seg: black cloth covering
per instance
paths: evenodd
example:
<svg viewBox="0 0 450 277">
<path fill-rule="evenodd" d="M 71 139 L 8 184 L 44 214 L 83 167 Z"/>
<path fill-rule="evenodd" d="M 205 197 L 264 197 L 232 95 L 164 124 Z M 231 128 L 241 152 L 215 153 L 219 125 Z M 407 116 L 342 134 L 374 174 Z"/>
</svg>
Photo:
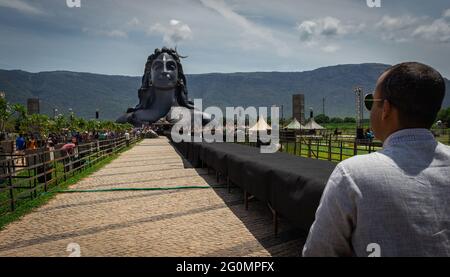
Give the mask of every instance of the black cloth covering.
<svg viewBox="0 0 450 277">
<path fill-rule="evenodd" d="M 230 143 L 182 142 L 173 144 L 189 161 L 195 167 L 199 167 L 203 164 L 213 169 L 228 179 L 233 183 L 249 193 L 259 200 L 270 204 L 273 209 L 280 215 L 287 219 L 297 227 L 305 230 L 309 229 L 314 220 L 321 196 L 329 177 L 337 164 L 331 162 L 299 157 L 285 153 L 261 154 L 259 148 L 238 144 Z"/>
</svg>

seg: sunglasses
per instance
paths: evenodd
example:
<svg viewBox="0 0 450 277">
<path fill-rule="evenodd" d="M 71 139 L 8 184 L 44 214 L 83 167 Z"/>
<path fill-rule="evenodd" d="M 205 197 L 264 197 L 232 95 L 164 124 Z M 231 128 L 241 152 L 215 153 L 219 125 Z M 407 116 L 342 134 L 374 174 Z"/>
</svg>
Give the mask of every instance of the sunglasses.
<svg viewBox="0 0 450 277">
<path fill-rule="evenodd" d="M 374 95 L 372 94 L 367 94 L 364 99 L 364 104 L 367 110 L 370 111 L 371 111 L 374 102 L 381 102 L 385 100 L 386 99 L 374 99 Z"/>
</svg>

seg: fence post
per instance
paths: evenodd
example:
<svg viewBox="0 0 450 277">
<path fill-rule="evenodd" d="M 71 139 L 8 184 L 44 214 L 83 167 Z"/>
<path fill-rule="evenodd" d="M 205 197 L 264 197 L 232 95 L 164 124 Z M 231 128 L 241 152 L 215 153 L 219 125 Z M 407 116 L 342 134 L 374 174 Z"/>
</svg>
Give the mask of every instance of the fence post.
<svg viewBox="0 0 450 277">
<path fill-rule="evenodd" d="M 68 153 L 64 153 L 64 158 L 62 159 L 63 163 L 64 180 L 65 181 L 67 181 L 67 172 L 66 168 L 67 170 L 66 166 Z"/>
<path fill-rule="evenodd" d="M 340 144 L 340 160 L 342 163 L 343 157 L 343 142 L 341 139 Z"/>
<path fill-rule="evenodd" d="M 37 194 L 37 177 L 36 179 L 37 171 L 37 166 L 36 168 L 37 160 L 37 155 L 36 157 L 37 152 L 35 153 L 33 153 L 33 183 L 35 195 L 36 198 Z"/>
<path fill-rule="evenodd" d="M 93 152 L 92 149 L 94 148 L 92 147 L 93 145 L 92 141 L 90 144 L 89 142 L 89 147 L 88 162 L 88 167 L 92 167 L 91 160 L 91 156 Z"/>
<path fill-rule="evenodd" d="M 54 147 L 52 151 L 53 153 L 53 167 L 54 171 L 52 172 L 54 172 L 55 184 L 57 186 L 59 185 L 58 180 L 57 167 L 56 154 L 55 156 L 56 152 Z"/>
<path fill-rule="evenodd" d="M 355 138 L 354 145 L 354 156 L 358 155 L 357 154 L 357 141 Z"/>
<path fill-rule="evenodd" d="M 11 211 L 14 211 L 15 209 L 15 204 L 13 188 L 12 177 L 10 162 L 8 160 L 7 164 L 8 176 L 9 189 L 10 195 L 10 203 Z"/>
<path fill-rule="evenodd" d="M 13 145 L 12 152 L 10 154 L 10 158 L 13 162 L 12 164 L 12 168 L 13 172 L 16 172 L 15 158 L 13 157 L 14 151 L 14 147 Z"/>
<path fill-rule="evenodd" d="M 300 158 L 302 155 L 302 137 L 300 137 L 299 143 L 301 144 L 299 146 L 300 150 Z"/>
<path fill-rule="evenodd" d="M 330 135 L 329 139 L 328 143 L 329 141 L 328 148 L 328 155 L 329 153 L 328 158 L 328 160 L 331 161 L 332 159 L 332 152 L 331 154 L 332 150 L 331 152 L 332 148 L 331 146 L 332 140 L 331 135 Z"/>
<path fill-rule="evenodd" d="M 320 140 L 316 139 L 317 151 L 317 153 L 316 158 L 319 159 L 320 153 L 320 147 L 321 143 L 320 145 Z"/>
<path fill-rule="evenodd" d="M 311 139 L 308 139 L 308 158 L 311 158 L 312 154 L 311 153 Z"/>
<path fill-rule="evenodd" d="M 44 181 L 44 191 L 47 192 L 47 170 L 46 161 L 45 148 L 43 148 L 42 160 L 43 164 Z"/>
</svg>

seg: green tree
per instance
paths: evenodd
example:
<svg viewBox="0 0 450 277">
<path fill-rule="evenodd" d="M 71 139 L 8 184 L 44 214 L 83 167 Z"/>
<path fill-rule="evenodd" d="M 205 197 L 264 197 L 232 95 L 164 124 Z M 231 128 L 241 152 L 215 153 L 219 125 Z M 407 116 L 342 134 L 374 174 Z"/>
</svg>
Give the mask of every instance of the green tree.
<svg viewBox="0 0 450 277">
<path fill-rule="evenodd" d="M 344 123 L 356 123 L 356 119 L 352 117 L 345 117 L 344 119 Z"/>
<path fill-rule="evenodd" d="M 323 114 L 320 114 L 315 117 L 315 121 L 320 124 L 328 123 L 330 122 L 330 118 L 327 116 Z"/>
<path fill-rule="evenodd" d="M 39 114 L 32 114 L 34 115 L 29 115 L 24 118 L 25 119 L 21 121 L 20 126 L 20 132 L 25 133 L 34 134 L 38 134 L 41 138 L 45 138 L 47 137 L 49 133 L 51 128 L 52 122 L 47 115 Z"/>
<path fill-rule="evenodd" d="M 442 121 L 446 126 L 450 127 L 450 107 L 443 109 L 438 113 L 438 115 L 437 119 Z"/>
<path fill-rule="evenodd" d="M 334 123 L 339 124 L 344 122 L 345 121 L 341 118 L 337 117 L 334 117 L 330 119 L 330 123 Z"/>
<path fill-rule="evenodd" d="M 53 125 L 55 129 L 52 130 L 53 133 L 59 134 L 63 133 L 69 129 L 69 122 L 66 117 L 62 116 L 64 115 L 59 115 L 54 119 L 54 123 L 56 124 Z"/>
<path fill-rule="evenodd" d="M 18 104 L 9 104 L 5 98 L 0 98 L 0 132 L 3 133 L 7 131 L 7 126 L 13 127 L 15 125 L 15 121 L 14 116 L 18 116 L 18 118 L 20 118 L 26 116 L 25 108 L 22 105 Z"/>
<path fill-rule="evenodd" d="M 87 122 L 87 127 L 86 127 L 88 132 L 96 132 L 100 130 L 100 128 L 101 122 L 97 120 L 92 119 Z"/>
</svg>

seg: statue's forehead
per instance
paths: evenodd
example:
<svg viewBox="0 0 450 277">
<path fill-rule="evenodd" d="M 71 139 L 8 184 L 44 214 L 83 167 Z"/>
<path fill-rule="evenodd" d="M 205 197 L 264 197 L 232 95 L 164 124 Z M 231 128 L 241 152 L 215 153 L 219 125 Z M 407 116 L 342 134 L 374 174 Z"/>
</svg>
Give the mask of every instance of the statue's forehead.
<svg viewBox="0 0 450 277">
<path fill-rule="evenodd" d="M 155 60 L 156 61 L 174 61 L 174 58 L 170 55 L 166 53 L 163 53 L 159 55 Z"/>
</svg>

